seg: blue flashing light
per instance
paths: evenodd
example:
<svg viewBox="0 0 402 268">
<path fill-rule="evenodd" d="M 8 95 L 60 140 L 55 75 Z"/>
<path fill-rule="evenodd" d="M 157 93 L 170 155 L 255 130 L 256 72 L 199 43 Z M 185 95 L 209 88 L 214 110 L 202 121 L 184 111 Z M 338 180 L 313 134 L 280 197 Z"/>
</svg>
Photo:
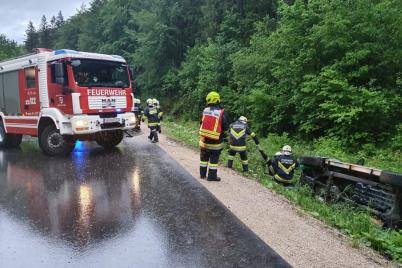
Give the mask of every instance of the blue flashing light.
<svg viewBox="0 0 402 268">
<path fill-rule="evenodd" d="M 78 54 L 80 53 L 74 50 L 62 49 L 61 49 L 59 50 L 54 51 L 54 55 L 58 55 L 71 54 Z"/>
<path fill-rule="evenodd" d="M 123 110 L 119 108 L 115 110 L 117 111 L 115 112 L 121 112 Z"/>
<path fill-rule="evenodd" d="M 80 141 L 76 141 L 75 149 L 77 149 L 77 151 L 81 151 L 82 148 L 83 150 L 84 144 Z"/>
</svg>

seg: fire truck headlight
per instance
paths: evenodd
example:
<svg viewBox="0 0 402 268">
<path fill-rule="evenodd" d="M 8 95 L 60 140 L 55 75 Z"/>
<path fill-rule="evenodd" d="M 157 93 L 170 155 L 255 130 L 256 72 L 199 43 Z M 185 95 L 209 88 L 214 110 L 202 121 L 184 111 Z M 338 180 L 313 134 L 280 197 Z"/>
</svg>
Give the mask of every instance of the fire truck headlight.
<svg viewBox="0 0 402 268">
<path fill-rule="evenodd" d="M 136 123 L 136 119 L 135 116 L 133 116 L 129 118 L 129 121 L 130 125 L 135 124 Z"/>
<path fill-rule="evenodd" d="M 75 123 L 75 127 L 78 128 L 87 127 L 88 125 L 88 121 L 84 120 L 77 120 Z"/>
</svg>

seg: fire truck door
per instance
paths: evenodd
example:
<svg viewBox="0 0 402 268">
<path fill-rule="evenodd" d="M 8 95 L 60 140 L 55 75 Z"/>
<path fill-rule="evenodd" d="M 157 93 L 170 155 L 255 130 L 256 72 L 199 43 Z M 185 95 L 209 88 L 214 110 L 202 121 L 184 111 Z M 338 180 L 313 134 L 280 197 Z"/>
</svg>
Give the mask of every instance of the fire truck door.
<svg viewBox="0 0 402 268">
<path fill-rule="evenodd" d="M 20 77 L 19 81 L 20 89 L 20 101 L 21 99 L 20 105 L 22 114 L 28 116 L 35 116 L 39 115 L 40 110 L 39 87 L 39 83 L 38 79 L 39 75 L 39 71 L 37 67 L 28 67 L 20 70 Z"/>
</svg>

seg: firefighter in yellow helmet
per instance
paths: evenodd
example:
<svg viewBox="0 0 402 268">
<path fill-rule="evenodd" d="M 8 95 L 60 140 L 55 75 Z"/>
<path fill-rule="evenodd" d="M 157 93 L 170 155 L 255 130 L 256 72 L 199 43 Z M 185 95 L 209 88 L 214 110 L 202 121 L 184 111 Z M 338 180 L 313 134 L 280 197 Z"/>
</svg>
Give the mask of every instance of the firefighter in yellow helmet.
<svg viewBox="0 0 402 268">
<path fill-rule="evenodd" d="M 143 119 L 148 121 L 148 127 L 150 130 L 150 135 L 147 137 L 152 141 L 150 142 L 154 142 L 154 143 L 159 141 L 158 136 L 158 126 L 160 122 L 160 118 L 161 116 L 154 104 L 153 99 L 147 99 L 147 108 L 144 110 Z"/>
<path fill-rule="evenodd" d="M 220 104 L 220 97 L 218 93 L 212 90 L 206 97 L 207 107 L 203 110 L 199 132 L 200 138 L 199 144 L 200 146 L 200 175 L 201 179 L 207 178 L 208 181 L 221 181 L 217 174 L 218 165 L 220 154 L 224 146 L 223 141 L 228 129 L 228 121 L 224 110 Z"/>
<path fill-rule="evenodd" d="M 159 121 L 157 129 L 160 134 L 161 132 L 161 122 L 163 119 L 163 113 L 160 107 L 160 105 L 159 100 L 158 100 L 155 98 L 153 98 L 152 101 L 158 112 Z"/>
</svg>

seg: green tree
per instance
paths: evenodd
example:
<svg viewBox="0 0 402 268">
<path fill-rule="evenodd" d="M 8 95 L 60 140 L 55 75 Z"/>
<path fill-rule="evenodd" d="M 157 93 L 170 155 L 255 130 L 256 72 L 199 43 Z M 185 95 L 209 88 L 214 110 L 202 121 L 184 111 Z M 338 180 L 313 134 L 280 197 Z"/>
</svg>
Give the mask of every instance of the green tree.
<svg viewBox="0 0 402 268">
<path fill-rule="evenodd" d="M 0 61 L 17 56 L 23 53 L 22 52 L 22 51 L 15 41 L 8 39 L 4 34 L 0 34 Z"/>
<path fill-rule="evenodd" d="M 29 21 L 27 28 L 25 32 L 26 40 L 25 38 L 24 44 L 26 51 L 31 52 L 33 48 L 35 48 L 39 46 L 39 37 L 37 32 L 32 22 L 33 21 Z"/>
<path fill-rule="evenodd" d="M 43 15 L 41 21 L 41 23 L 39 27 L 39 41 L 40 47 L 47 48 L 52 48 L 53 46 L 53 42 L 51 34 L 51 27 L 48 23 L 45 15 Z"/>
</svg>

